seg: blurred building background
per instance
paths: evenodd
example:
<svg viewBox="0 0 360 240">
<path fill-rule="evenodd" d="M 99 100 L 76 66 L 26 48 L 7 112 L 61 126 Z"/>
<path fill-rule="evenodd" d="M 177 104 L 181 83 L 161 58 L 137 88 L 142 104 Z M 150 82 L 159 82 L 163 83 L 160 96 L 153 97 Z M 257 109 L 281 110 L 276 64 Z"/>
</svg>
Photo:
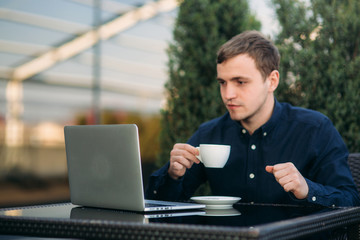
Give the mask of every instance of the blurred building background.
<svg viewBox="0 0 360 240">
<path fill-rule="evenodd" d="M 159 121 L 159 112 L 165 102 L 164 85 L 167 79 L 167 60 L 166 49 L 172 38 L 172 30 L 177 13 L 177 0 L 160 0 L 156 1 L 142 0 L 1 0 L 0 5 L 0 206 L 35 203 L 43 201 L 59 201 L 68 199 L 67 174 L 63 132 L 64 125 L 83 124 L 138 123 L 140 131 L 140 140 L 143 164 L 150 164 L 155 161 L 158 145 L 157 138 L 160 126 Z M 264 33 L 269 34 L 276 25 L 269 18 L 271 12 L 263 0 L 248 1 L 263 24 Z M 151 169 L 145 171 L 146 176 L 150 173 Z"/>
<path fill-rule="evenodd" d="M 67 172 L 64 147 L 63 126 L 70 124 L 99 124 L 133 122 L 140 124 L 150 124 L 156 129 L 146 133 L 142 130 L 140 135 L 149 134 L 155 136 L 158 125 L 156 121 L 164 97 L 163 86 L 166 80 L 166 47 L 172 36 L 172 28 L 176 13 L 176 1 L 168 0 L 155 1 L 139 0 L 116 1 L 106 0 L 5 0 L 0 3 L 0 180 L 4 186 L 0 190 L 5 190 L 10 182 L 12 188 L 18 186 L 29 189 L 49 185 L 49 179 L 59 179 L 66 180 Z M 7 194 L 0 194 L 4 202 Z"/>
</svg>

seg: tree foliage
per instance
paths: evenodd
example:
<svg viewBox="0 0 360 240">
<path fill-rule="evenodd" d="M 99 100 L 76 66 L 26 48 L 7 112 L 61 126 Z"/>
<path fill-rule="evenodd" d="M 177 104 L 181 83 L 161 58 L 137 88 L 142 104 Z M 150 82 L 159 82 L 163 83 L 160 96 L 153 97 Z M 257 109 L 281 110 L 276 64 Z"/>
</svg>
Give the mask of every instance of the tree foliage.
<svg viewBox="0 0 360 240">
<path fill-rule="evenodd" d="M 359 52 L 360 36 L 360 0 L 313 0 L 309 1 L 291 0 L 272 0 L 275 6 L 278 19 L 281 27 L 281 31 L 276 40 L 282 58 L 281 63 L 281 82 L 277 92 L 277 98 L 282 101 L 286 101 L 296 105 L 320 111 L 330 118 L 344 139 L 351 153 L 360 151 L 360 60 Z"/>
<path fill-rule="evenodd" d="M 101 113 L 102 117 L 101 124 L 135 124 L 138 126 L 141 157 L 142 163 L 154 163 L 157 157 L 157 154 L 159 151 L 160 146 L 158 137 L 160 130 L 160 117 L 158 114 L 152 115 L 148 115 L 140 114 L 136 112 L 131 112 L 115 111 L 108 109 L 104 109 Z M 89 125 L 93 124 L 92 114 L 86 113 L 79 113 L 76 117 L 75 121 L 76 125 Z"/>
<path fill-rule="evenodd" d="M 181 2 L 173 34 L 174 40 L 170 45 L 168 49 L 169 63 L 168 61 L 169 79 L 165 86 L 167 94 L 167 106 L 162 112 L 162 130 L 160 134 L 160 144 L 161 148 L 158 162 L 160 166 L 169 160 L 169 155 L 174 143 L 181 142 L 186 142 L 202 122 L 206 121 L 223 114 L 225 110 L 219 93 L 218 84 L 216 80 L 216 51 L 223 43 L 240 32 L 250 29 L 260 29 L 260 24 L 250 12 L 248 4 L 246 0 L 208 0 L 186 1 Z"/>
</svg>

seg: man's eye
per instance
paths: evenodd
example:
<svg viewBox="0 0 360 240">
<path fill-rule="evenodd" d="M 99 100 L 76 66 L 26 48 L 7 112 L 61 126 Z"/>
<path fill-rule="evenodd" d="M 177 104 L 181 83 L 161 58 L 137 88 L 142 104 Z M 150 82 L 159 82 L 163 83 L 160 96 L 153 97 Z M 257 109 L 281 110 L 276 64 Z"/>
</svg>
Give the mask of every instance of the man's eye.
<svg viewBox="0 0 360 240">
<path fill-rule="evenodd" d="M 245 84 L 247 82 L 242 81 L 238 81 L 238 84 L 241 85 Z"/>
<path fill-rule="evenodd" d="M 217 82 L 221 85 L 224 85 L 225 83 L 225 81 L 219 81 Z"/>
</svg>

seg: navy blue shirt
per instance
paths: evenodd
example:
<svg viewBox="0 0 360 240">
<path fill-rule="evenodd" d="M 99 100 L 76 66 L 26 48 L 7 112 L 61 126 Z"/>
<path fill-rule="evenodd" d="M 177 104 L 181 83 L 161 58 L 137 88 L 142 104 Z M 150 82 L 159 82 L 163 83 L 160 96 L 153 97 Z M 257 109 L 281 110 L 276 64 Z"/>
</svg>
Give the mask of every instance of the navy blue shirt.
<svg viewBox="0 0 360 240">
<path fill-rule="evenodd" d="M 298 204 L 319 204 L 325 206 L 351 206 L 360 204 L 360 200 L 347 163 L 348 151 L 340 135 L 328 118 L 319 112 L 292 106 L 286 103 L 275 102 L 274 111 L 269 121 L 250 135 L 240 123 L 231 119 L 228 113 L 201 125 L 195 133 L 187 142 L 194 147 L 203 144 L 224 144 L 231 145 L 231 150 L 229 158 L 224 168 L 206 168 L 202 163 L 193 165 L 179 180 L 173 180 L 167 173 L 169 163 L 151 175 L 146 193 L 146 197 L 150 199 L 158 199 L 176 201 L 189 199 L 201 184 L 208 180 L 213 195 L 226 196 L 237 196 L 242 198 L 242 202 L 271 203 Z M 308 182 L 309 189 L 308 198 L 298 201 L 292 193 L 285 192 L 273 175 L 265 171 L 266 166 L 287 162 L 292 162 Z"/>
</svg>

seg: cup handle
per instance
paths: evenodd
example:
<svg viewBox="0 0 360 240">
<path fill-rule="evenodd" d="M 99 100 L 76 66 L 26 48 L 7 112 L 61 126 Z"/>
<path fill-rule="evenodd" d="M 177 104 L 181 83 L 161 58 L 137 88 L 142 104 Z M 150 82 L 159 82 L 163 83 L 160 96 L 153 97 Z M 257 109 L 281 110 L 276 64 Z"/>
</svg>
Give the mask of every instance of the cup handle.
<svg viewBox="0 0 360 240">
<path fill-rule="evenodd" d="M 199 155 L 196 155 L 196 157 L 201 161 L 199 162 L 203 162 L 200 155 L 200 151 L 200 147 L 195 147 L 198 149 L 199 153 Z"/>
</svg>

